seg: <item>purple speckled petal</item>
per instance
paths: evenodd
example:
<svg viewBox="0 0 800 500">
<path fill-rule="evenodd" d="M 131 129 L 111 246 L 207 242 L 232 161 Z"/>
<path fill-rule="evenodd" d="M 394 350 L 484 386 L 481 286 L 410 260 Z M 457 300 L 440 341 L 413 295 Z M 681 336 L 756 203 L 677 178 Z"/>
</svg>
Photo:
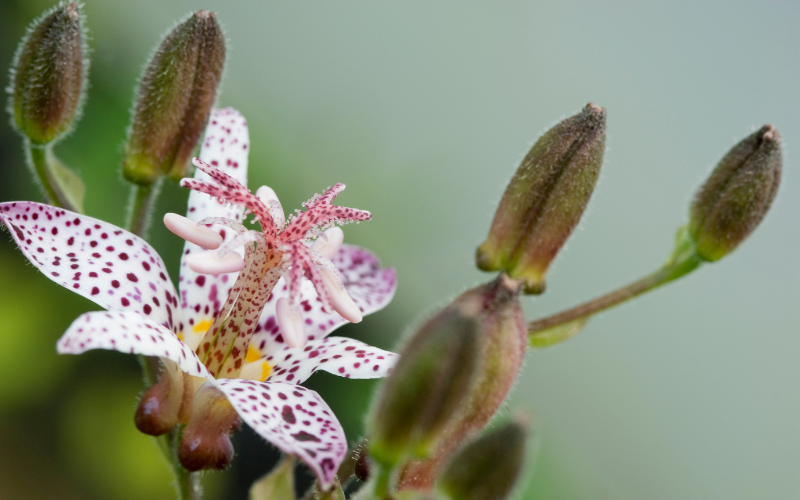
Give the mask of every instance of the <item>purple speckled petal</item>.
<svg viewBox="0 0 800 500">
<path fill-rule="evenodd" d="M 191 375 L 208 379 L 213 379 L 191 348 L 179 340 L 175 333 L 134 312 L 90 312 L 82 315 L 76 319 L 57 343 L 57 351 L 62 354 L 79 354 L 92 349 L 105 349 L 128 353 L 167 358 L 177 363 L 181 370 Z"/>
<path fill-rule="evenodd" d="M 386 376 L 391 372 L 398 358 L 397 354 L 379 349 L 353 339 L 342 337 L 328 337 L 320 340 L 308 342 L 304 348 L 298 349 L 287 347 L 263 359 L 273 368 L 266 382 L 282 382 L 294 384 L 301 384 L 319 369 L 344 377 L 357 379 L 378 378 Z"/>
<path fill-rule="evenodd" d="M 192 271 L 186 263 L 186 257 L 192 253 L 206 251 L 196 245 L 186 242 L 182 256 L 180 271 L 180 296 L 184 325 L 183 337 L 185 342 L 193 348 L 197 347 L 228 296 L 238 274 L 203 275 Z M 223 171 L 241 183 L 246 185 L 249 147 L 249 136 L 247 124 L 243 116 L 233 108 L 213 109 L 205 134 L 199 158 Z M 224 205 L 217 200 L 202 192 L 191 190 L 189 197 L 187 217 L 197 222 L 207 218 L 224 218 L 241 223 L 244 208 L 234 205 Z M 234 228 L 215 225 L 209 227 L 223 236 L 223 246 L 229 243 L 237 234 Z M 193 178 L 204 181 L 212 181 L 211 177 L 197 168 Z"/>
<path fill-rule="evenodd" d="M 397 281 L 394 269 L 381 268 L 377 257 L 368 250 L 352 245 L 342 245 L 341 249 L 331 260 L 339 270 L 346 290 L 364 315 L 380 310 L 390 302 L 396 290 Z M 306 323 L 306 331 L 309 341 L 323 338 L 347 321 L 336 313 L 325 313 L 322 309 L 322 304 L 312 284 L 307 280 L 302 281 L 300 307 Z M 275 314 L 275 305 L 278 298 L 289 296 L 285 281 L 281 279 L 276 286 L 261 316 L 257 330 L 250 345 L 262 357 L 287 347 L 280 333 Z"/>
<path fill-rule="evenodd" d="M 340 464 L 347 453 L 347 442 L 343 429 L 331 410 L 317 393 L 303 387 L 289 384 L 260 382 L 237 379 L 221 379 L 211 382 L 225 394 L 243 420 L 265 439 L 286 453 L 299 457 L 313 470 L 324 487 L 330 486 Z"/>
<path fill-rule="evenodd" d="M 0 203 L 0 220 L 5 224 L 24 255 L 51 280 L 91 300 L 107 310 L 135 312 L 176 332 L 179 327 L 178 298 L 161 259 L 154 249 L 142 239 L 118 227 L 100 220 L 47 205 L 31 202 Z"/>
</svg>

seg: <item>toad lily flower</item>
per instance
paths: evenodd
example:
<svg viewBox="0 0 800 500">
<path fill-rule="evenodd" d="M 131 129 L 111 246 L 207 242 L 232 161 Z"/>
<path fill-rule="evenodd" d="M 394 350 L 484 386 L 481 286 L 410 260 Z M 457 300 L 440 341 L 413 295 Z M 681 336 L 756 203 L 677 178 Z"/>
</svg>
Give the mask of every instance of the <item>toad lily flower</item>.
<svg viewBox="0 0 800 500">
<path fill-rule="evenodd" d="M 344 188 L 340 183 L 305 204 L 306 210 L 286 219 L 273 191 L 263 187 L 254 195 L 245 186 L 249 142 L 245 119 L 233 109 L 213 111 L 200 155 L 209 163 L 195 159 L 198 169 L 193 179 L 183 179 L 182 185 L 192 188 L 187 215 L 199 223 L 171 214 L 164 219 L 169 229 L 187 239 L 181 262 L 180 294 L 176 293 L 160 257 L 146 241 L 112 224 L 35 202 L 0 203 L 0 218 L 24 254 L 47 277 L 104 307 L 108 312 L 88 312 L 77 319 L 56 345 L 59 353 L 76 354 L 97 348 L 161 357 L 165 368 L 158 383 L 146 391 L 137 413 L 137 424 L 145 433 L 161 434 L 180 422 L 185 424 L 179 455 L 184 466 L 192 470 L 225 467 L 233 454 L 228 435 L 240 418 L 282 451 L 300 457 L 313 469 L 323 485 L 329 485 L 348 448 L 340 423 L 318 394 L 299 385 L 318 369 L 351 378 L 379 378 L 390 372 L 397 356 L 349 338 L 325 337 L 336 327 L 384 307 L 394 294 L 397 279 L 392 269 L 382 269 L 369 251 L 342 243 L 342 232 L 332 224 L 370 219 L 370 213 L 330 204 Z M 260 223 L 261 231 L 247 230 L 241 221 L 249 213 Z"/>
</svg>

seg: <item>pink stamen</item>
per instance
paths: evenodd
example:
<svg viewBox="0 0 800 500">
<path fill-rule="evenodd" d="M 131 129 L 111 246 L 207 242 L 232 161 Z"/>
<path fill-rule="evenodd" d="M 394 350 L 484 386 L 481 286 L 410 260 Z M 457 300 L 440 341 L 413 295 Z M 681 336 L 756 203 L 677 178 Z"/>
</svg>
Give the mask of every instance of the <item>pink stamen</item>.
<svg viewBox="0 0 800 500">
<path fill-rule="evenodd" d="M 305 328 L 301 312 L 297 306 L 292 306 L 288 299 L 284 298 L 279 298 L 276 304 L 276 319 L 285 342 L 289 347 L 298 348 L 304 348 L 306 341 Z"/>
<path fill-rule="evenodd" d="M 198 224 L 190 219 L 174 213 L 166 213 L 163 220 L 166 227 L 172 232 L 178 236 L 196 245 L 209 250 L 217 249 L 224 239 L 216 232 L 208 228 Z"/>
<path fill-rule="evenodd" d="M 245 266 L 245 262 L 238 253 L 232 251 L 226 252 L 222 255 L 217 251 L 207 251 L 205 252 L 199 252 L 186 256 L 186 261 L 190 269 L 198 273 L 214 275 L 241 271 Z"/>
</svg>

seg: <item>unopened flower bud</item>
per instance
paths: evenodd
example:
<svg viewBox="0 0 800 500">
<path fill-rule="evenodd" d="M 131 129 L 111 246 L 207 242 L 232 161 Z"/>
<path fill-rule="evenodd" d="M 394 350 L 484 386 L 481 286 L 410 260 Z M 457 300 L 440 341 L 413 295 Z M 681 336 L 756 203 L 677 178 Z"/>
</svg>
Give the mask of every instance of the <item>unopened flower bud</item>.
<svg viewBox="0 0 800 500">
<path fill-rule="evenodd" d="M 441 467 L 453 453 L 464 441 L 481 432 L 501 406 L 515 381 L 523 363 L 527 345 L 527 328 L 518 295 L 520 283 L 501 274 L 496 280 L 465 292 L 444 310 L 456 309 L 465 317 L 473 318 L 480 333 L 479 351 L 480 358 L 467 394 L 456 411 L 449 415 L 448 422 L 438 434 L 436 443 L 428 457 L 423 461 L 409 463 L 401 473 L 399 489 L 428 489 L 432 487 L 436 476 Z"/>
<path fill-rule="evenodd" d="M 143 433 L 153 436 L 159 436 L 169 431 L 180 422 L 188 419 L 189 406 L 191 399 L 190 389 L 187 385 L 186 375 L 171 360 L 164 360 L 164 369 L 161 373 L 157 382 L 145 391 L 140 400 L 134 418 L 136 427 Z"/>
<path fill-rule="evenodd" d="M 186 176 L 190 168 L 190 159 L 205 126 L 216 97 L 225 59 L 225 38 L 214 13 L 202 10 L 193 14 L 167 34 L 151 58 L 141 79 L 134 108 L 134 115 L 128 134 L 123 165 L 123 175 L 127 180 L 145 186 L 151 184 L 161 175 L 168 175 L 177 181 Z"/>
<path fill-rule="evenodd" d="M 440 489 L 453 499 L 464 500 L 502 500 L 509 498 L 521 473 L 526 451 L 527 431 L 525 423 L 513 421 L 498 429 L 490 432 L 461 448 L 448 464 L 437 482 Z"/>
<path fill-rule="evenodd" d="M 85 37 L 79 5 L 73 2 L 55 7 L 33 22 L 19 46 L 11 68 L 9 110 L 13 115 L 13 122 L 18 130 L 34 144 L 43 145 L 53 141 L 67 132 L 79 114 L 83 101 L 88 61 L 85 57 Z"/>
<path fill-rule="evenodd" d="M 782 164 L 780 134 L 770 125 L 766 125 L 737 144 L 724 156 L 697 194 L 690 210 L 689 232 L 695 242 L 697 255 L 704 260 L 716 261 L 734 250 L 758 225 L 766 214 L 777 192 L 781 175 Z"/>
<path fill-rule="evenodd" d="M 294 477 L 294 457 L 287 455 L 283 459 L 273 470 L 253 484 L 250 489 L 249 496 L 249 500 L 293 500 L 297 497 L 295 496 Z"/>
<path fill-rule="evenodd" d="M 226 468 L 231 462 L 234 456 L 234 450 L 229 435 L 239 423 L 237 414 L 224 394 L 215 387 L 209 383 L 205 383 L 194 396 L 191 418 L 188 425 L 184 428 L 180 445 L 178 451 L 178 457 L 182 466 L 190 471 L 194 471 L 214 469 L 219 470 Z"/>
<path fill-rule="evenodd" d="M 523 282 L 524 293 L 542 293 L 545 287 L 545 275 L 551 263 L 578 223 L 593 192 L 601 167 L 605 145 L 605 109 L 590 103 L 578 114 L 559 123 L 539 138 L 525 158 L 509 184 L 501 200 L 486 241 L 478 249 L 476 255 L 477 266 L 484 271 L 502 271 Z"/>
<path fill-rule="evenodd" d="M 391 466 L 407 456 L 425 457 L 447 423 L 452 419 L 468 395 L 480 361 L 480 344 L 482 333 L 481 314 L 473 308 L 456 301 L 423 324 L 411 337 L 402 352 L 398 362 L 385 384 L 372 414 L 369 448 L 371 457 L 383 465 Z"/>
</svg>

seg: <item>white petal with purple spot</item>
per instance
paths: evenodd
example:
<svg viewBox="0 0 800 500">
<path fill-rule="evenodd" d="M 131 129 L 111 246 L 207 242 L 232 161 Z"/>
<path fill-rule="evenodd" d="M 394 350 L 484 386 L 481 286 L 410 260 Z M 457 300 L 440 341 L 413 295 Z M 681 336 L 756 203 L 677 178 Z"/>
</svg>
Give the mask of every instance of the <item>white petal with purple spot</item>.
<svg viewBox="0 0 800 500">
<path fill-rule="evenodd" d="M 178 298 L 161 259 L 154 249 L 142 239 L 116 226 L 94 218 L 35 202 L 0 203 L 0 219 L 9 229 L 23 254 L 50 279 L 110 310 L 135 312 L 173 330 L 177 330 L 179 318 L 174 317 L 178 304 Z"/>
<path fill-rule="evenodd" d="M 79 354 L 92 349 L 106 349 L 127 353 L 161 357 L 175 361 L 183 371 L 191 375 L 208 379 L 213 378 L 191 349 L 178 339 L 173 332 L 133 312 L 90 312 L 82 315 L 76 319 L 57 343 L 57 351 L 62 354 Z"/>
<path fill-rule="evenodd" d="M 263 359 L 273 368 L 266 382 L 279 382 L 301 384 L 317 370 L 323 370 L 333 374 L 348 378 L 361 379 L 378 378 L 386 376 L 391 372 L 399 356 L 397 354 L 373 347 L 357 340 L 343 337 L 329 337 L 320 340 L 308 342 L 304 348 L 298 349 L 287 347 Z"/>
<path fill-rule="evenodd" d="M 259 382 L 237 379 L 221 379 L 213 382 L 226 396 L 244 421 L 265 439 L 286 453 L 299 457 L 313 470 L 324 487 L 330 485 L 347 451 L 347 441 L 342 428 L 332 411 L 317 393 L 303 387 L 288 384 Z"/>
</svg>

